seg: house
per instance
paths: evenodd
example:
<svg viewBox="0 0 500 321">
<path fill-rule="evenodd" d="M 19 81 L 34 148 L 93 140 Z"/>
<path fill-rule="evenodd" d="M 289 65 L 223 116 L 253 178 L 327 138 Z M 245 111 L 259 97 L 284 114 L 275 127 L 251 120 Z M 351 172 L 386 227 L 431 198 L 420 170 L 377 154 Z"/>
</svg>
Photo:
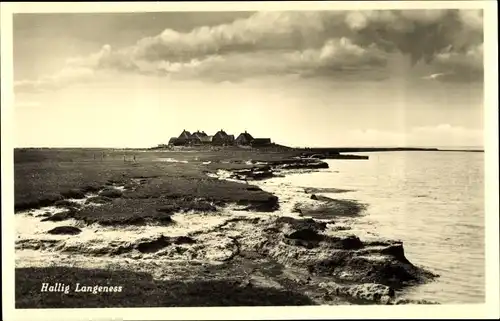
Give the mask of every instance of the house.
<svg viewBox="0 0 500 321">
<path fill-rule="evenodd" d="M 200 136 L 196 135 L 191 135 L 191 136 L 188 141 L 188 144 L 193 145 L 200 145 L 202 143 L 201 138 Z"/>
<path fill-rule="evenodd" d="M 170 138 L 170 139 L 168 143 L 168 145 L 177 145 L 178 141 L 178 138 L 177 137 L 174 137 Z"/>
<path fill-rule="evenodd" d="M 235 143 L 238 145 L 250 145 L 251 141 L 252 143 L 253 137 L 246 131 L 243 133 L 242 133 L 236 138 Z"/>
<path fill-rule="evenodd" d="M 242 133 L 235 139 L 235 135 L 230 135 L 222 129 L 217 132 L 212 136 L 207 135 L 204 131 L 197 130 L 196 132 L 191 133 L 184 129 L 179 136 L 170 138 L 169 145 L 181 146 L 196 145 L 205 145 L 226 146 L 230 145 L 251 146 L 265 146 L 271 144 L 271 138 L 257 138 L 255 139 L 246 131 Z"/>
<path fill-rule="evenodd" d="M 227 144 L 228 140 L 228 136 L 229 136 L 226 132 L 221 129 L 221 130 L 216 133 L 213 137 L 212 140 L 212 144 L 215 145 L 223 145 Z"/>
<path fill-rule="evenodd" d="M 208 137 L 208 136 L 205 132 L 201 132 L 198 130 L 195 132 L 190 136 L 189 143 L 193 145 L 199 145 L 203 143 L 204 140 L 206 143 L 206 137 Z"/>
<path fill-rule="evenodd" d="M 184 129 L 182 133 L 178 136 L 177 140 L 177 144 L 180 145 L 184 145 L 189 143 L 192 135 L 191 134 L 189 131 L 187 131 Z"/>
<path fill-rule="evenodd" d="M 257 146 L 266 146 L 271 144 L 271 139 L 269 138 L 254 138 L 251 143 L 251 145 L 252 147 Z"/>
</svg>

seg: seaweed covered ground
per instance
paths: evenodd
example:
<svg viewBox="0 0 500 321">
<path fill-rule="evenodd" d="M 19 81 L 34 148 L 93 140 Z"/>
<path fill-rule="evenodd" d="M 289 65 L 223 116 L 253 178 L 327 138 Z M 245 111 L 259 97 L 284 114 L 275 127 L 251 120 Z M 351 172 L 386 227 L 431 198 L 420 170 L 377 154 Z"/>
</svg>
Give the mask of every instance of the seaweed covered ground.
<svg viewBox="0 0 500 321">
<path fill-rule="evenodd" d="M 268 190 L 263 182 L 295 170 L 308 171 L 328 168 L 328 164 L 316 159 L 303 158 L 291 151 L 264 151 L 229 148 L 219 150 L 159 151 L 84 149 L 20 149 L 15 151 L 16 283 L 16 308 L 199 306 L 358 304 L 394 304 L 409 303 L 398 298 L 398 292 L 406 287 L 428 281 L 437 276 L 407 261 L 402 242 L 387 240 L 361 240 L 341 224 L 341 217 L 355 217 L 364 211 L 365 205 L 352 200 L 339 200 L 322 196 L 320 190 L 309 189 L 302 191 L 302 202 L 290 202 L 277 191 Z M 110 293 L 89 293 L 75 290 L 77 284 L 93 286 L 122 286 L 122 291 Z M 52 293 L 42 291 L 42 284 L 54 285 Z M 58 291 L 68 286 L 69 292 Z"/>
</svg>

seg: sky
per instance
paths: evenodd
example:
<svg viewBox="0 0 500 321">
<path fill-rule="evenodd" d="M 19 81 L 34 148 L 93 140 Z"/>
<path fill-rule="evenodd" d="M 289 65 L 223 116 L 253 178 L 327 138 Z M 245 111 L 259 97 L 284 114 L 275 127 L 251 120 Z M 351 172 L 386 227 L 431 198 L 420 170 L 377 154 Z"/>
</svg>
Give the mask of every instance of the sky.
<svg viewBox="0 0 500 321">
<path fill-rule="evenodd" d="M 483 16 L 481 10 L 433 10 L 202 12 L 15 14 L 14 19 L 14 35 L 15 143 L 17 147 L 150 147 L 165 143 L 184 129 L 191 131 L 203 130 L 212 135 L 220 129 L 236 135 L 246 130 L 255 137 L 270 137 L 274 142 L 290 146 L 328 147 L 409 146 L 483 146 Z"/>
</svg>

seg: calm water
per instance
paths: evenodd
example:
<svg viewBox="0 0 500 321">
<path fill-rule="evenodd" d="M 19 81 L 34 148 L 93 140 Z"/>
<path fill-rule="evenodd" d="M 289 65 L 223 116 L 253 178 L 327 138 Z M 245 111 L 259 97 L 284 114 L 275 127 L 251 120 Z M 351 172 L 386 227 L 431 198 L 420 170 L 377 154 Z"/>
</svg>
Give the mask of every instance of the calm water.
<svg viewBox="0 0 500 321">
<path fill-rule="evenodd" d="M 355 190 L 351 192 L 327 195 L 336 198 L 355 199 L 368 205 L 365 215 L 352 222 L 355 231 L 362 231 L 404 241 L 406 257 L 415 264 L 423 266 L 440 275 L 435 281 L 421 286 L 413 287 L 403 295 L 407 297 L 429 299 L 444 303 L 475 303 L 484 302 L 484 218 L 483 153 L 443 152 L 383 152 L 381 153 L 365 153 L 370 156 L 370 160 L 327 160 L 331 168 L 320 172 L 287 176 L 282 179 L 292 186 L 329 187 Z"/>
</svg>

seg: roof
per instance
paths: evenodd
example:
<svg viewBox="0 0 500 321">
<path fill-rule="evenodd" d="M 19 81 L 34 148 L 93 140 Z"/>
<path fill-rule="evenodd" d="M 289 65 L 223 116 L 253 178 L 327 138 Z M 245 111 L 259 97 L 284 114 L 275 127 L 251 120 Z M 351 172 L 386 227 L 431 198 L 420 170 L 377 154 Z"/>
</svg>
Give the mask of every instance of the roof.
<svg viewBox="0 0 500 321">
<path fill-rule="evenodd" d="M 241 138 L 246 140 L 248 141 L 252 141 L 253 139 L 253 138 L 249 133 L 245 132 L 243 133 L 241 133 L 238 137 L 238 139 L 242 139 Z"/>
<path fill-rule="evenodd" d="M 190 139 L 202 139 L 200 138 L 205 137 L 199 133 L 193 133 L 190 137 Z"/>
<path fill-rule="evenodd" d="M 222 137 L 228 136 L 228 135 L 225 131 L 221 129 L 221 130 L 218 131 L 214 136 L 219 134 L 220 135 L 224 136 Z"/>
<path fill-rule="evenodd" d="M 201 138 L 203 138 L 198 135 L 190 135 L 192 136 L 188 139 L 192 140 L 196 140 L 201 141 Z"/>
<path fill-rule="evenodd" d="M 235 139 L 234 135 L 228 135 L 227 138 L 231 140 L 235 140 Z"/>
<path fill-rule="evenodd" d="M 204 137 L 209 136 L 203 131 L 201 132 L 198 130 L 191 135 L 195 135 L 199 137 Z"/>
<path fill-rule="evenodd" d="M 192 134 L 188 131 L 184 130 L 183 131 L 179 136 L 178 138 L 188 139 L 191 135 Z"/>
</svg>

